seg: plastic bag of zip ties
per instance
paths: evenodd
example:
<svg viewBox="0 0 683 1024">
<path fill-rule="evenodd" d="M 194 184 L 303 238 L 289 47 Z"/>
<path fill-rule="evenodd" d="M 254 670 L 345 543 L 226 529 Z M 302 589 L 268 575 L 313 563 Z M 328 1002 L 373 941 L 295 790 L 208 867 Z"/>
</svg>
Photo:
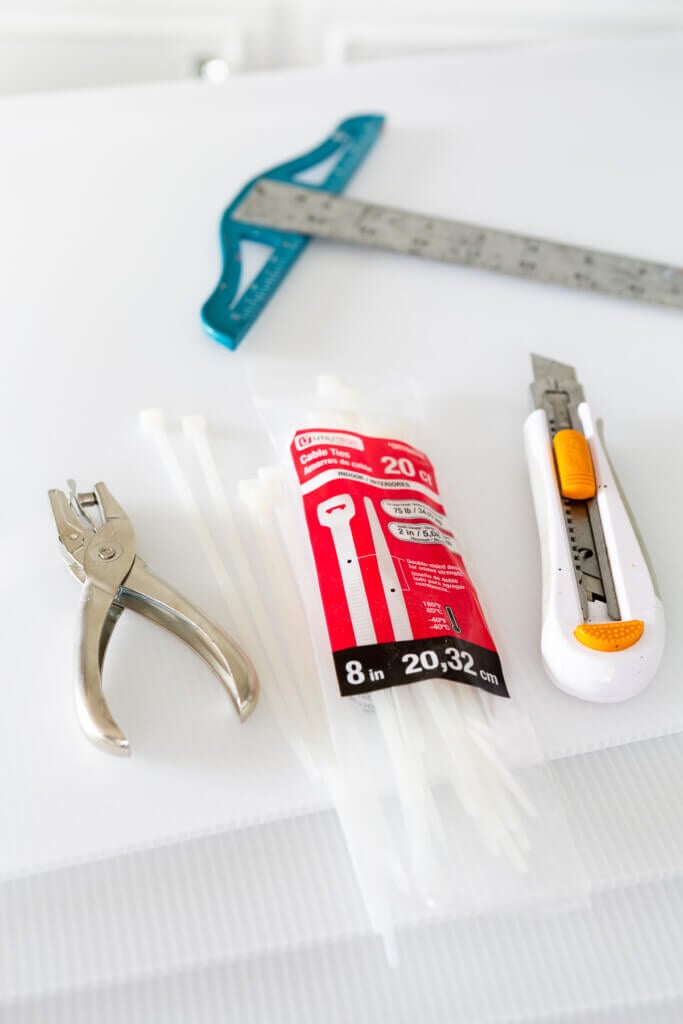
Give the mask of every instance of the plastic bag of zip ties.
<svg viewBox="0 0 683 1024">
<path fill-rule="evenodd" d="M 263 579 L 268 579 L 280 630 L 297 640 L 293 656 L 306 665 L 311 644 L 318 670 L 303 696 L 319 731 L 311 747 L 323 752 L 319 769 L 329 788 L 372 928 L 383 937 L 390 961 L 395 958 L 395 926 L 435 915 L 546 908 L 586 899 L 586 884 L 568 826 L 529 721 L 514 701 L 515 680 L 505 674 L 505 649 L 483 610 L 487 586 L 495 586 L 495 580 L 473 583 L 449 509 L 444 508 L 439 489 L 440 476 L 458 467 L 433 467 L 429 457 L 429 423 L 414 395 L 406 402 L 406 389 L 362 385 L 272 360 L 250 364 L 255 403 L 272 438 L 278 464 L 260 469 L 257 479 L 241 482 L 240 492 L 248 517 L 259 524 Z M 453 414 L 453 431 L 466 430 Z"/>
</svg>

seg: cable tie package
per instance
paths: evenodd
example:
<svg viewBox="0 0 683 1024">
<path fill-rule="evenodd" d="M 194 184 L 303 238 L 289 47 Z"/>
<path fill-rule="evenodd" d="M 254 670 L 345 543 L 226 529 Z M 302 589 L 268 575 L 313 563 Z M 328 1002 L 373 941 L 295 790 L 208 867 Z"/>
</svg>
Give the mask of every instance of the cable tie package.
<svg viewBox="0 0 683 1024">
<path fill-rule="evenodd" d="M 391 960 L 395 924 L 431 913 L 469 913 L 584 899 L 585 881 L 566 822 L 529 721 L 519 708 L 443 503 L 433 465 L 418 440 L 419 426 L 396 411 L 405 405 L 405 391 L 398 404 L 374 387 L 368 400 L 333 376 L 321 376 L 308 392 L 301 386 L 307 375 L 300 367 L 270 365 L 253 391 L 279 456 L 281 468 L 261 472 L 279 483 L 271 494 L 276 530 L 303 605 L 316 658 L 330 758 L 325 772 L 372 927 L 383 936 Z"/>
<path fill-rule="evenodd" d="M 481 688 L 502 697 L 508 697 L 501 664 L 472 583 L 456 547 L 439 494 L 433 466 L 425 454 L 399 440 L 369 436 L 353 431 L 328 430 L 324 428 L 298 430 L 289 449 L 298 480 L 341 696 L 345 697 L 439 677 Z"/>
<path fill-rule="evenodd" d="M 371 928 L 382 937 L 389 962 L 396 963 L 395 928 L 441 914 L 472 914 L 524 907 L 544 908 L 585 898 L 585 884 L 569 830 L 528 720 L 520 711 L 480 600 L 443 502 L 436 474 L 420 432 L 419 404 L 411 400 L 412 419 L 394 413 L 402 406 L 373 388 L 370 402 L 333 377 L 322 377 L 302 395 L 284 385 L 281 366 L 270 372 L 275 397 L 259 396 L 258 401 L 281 463 L 263 467 L 230 497 L 223 485 L 202 416 L 182 420 L 215 513 L 216 539 L 209 530 L 198 491 L 196 496 L 157 414 L 156 441 L 226 600 L 226 613 L 257 665 L 265 704 L 310 779 L 322 780 L 335 808 Z"/>
</svg>

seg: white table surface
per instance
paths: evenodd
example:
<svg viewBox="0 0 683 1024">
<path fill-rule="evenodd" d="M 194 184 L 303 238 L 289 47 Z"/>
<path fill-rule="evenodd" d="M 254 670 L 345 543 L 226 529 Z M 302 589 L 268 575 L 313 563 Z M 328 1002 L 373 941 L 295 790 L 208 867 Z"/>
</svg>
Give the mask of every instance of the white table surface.
<svg viewBox="0 0 683 1024">
<path fill-rule="evenodd" d="M 203 411 L 216 427 L 227 482 L 235 481 L 271 457 L 246 391 L 247 360 L 252 357 L 284 357 L 362 381 L 365 374 L 413 377 L 429 399 L 435 459 L 453 521 L 466 540 L 513 691 L 533 719 L 542 746 L 552 758 L 683 729 L 681 594 L 683 547 L 678 530 L 681 342 L 682 314 L 320 243 L 310 247 L 237 354 L 226 351 L 202 335 L 197 312 L 218 277 L 217 223 L 224 206 L 251 175 L 311 147 L 348 113 L 379 110 L 388 115 L 386 131 L 349 188 L 350 195 L 683 264 L 683 142 L 677 129 L 683 97 L 683 37 L 639 41 L 521 48 L 499 53 L 366 66 L 332 74 L 317 71 L 244 76 L 219 87 L 183 84 L 4 100 L 0 105 L 3 157 L 0 246 L 4 492 L 0 524 L 4 571 L 0 594 L 4 707 L 0 722 L 0 873 L 9 876 L 324 804 L 325 792 L 307 782 L 264 708 L 240 728 L 207 669 L 162 631 L 127 613 L 117 627 L 104 670 L 111 705 L 135 747 L 130 763 L 106 758 L 81 740 L 72 709 L 70 668 L 79 593 L 60 560 L 45 492 L 73 474 L 83 486 L 104 478 L 135 522 L 140 550 L 151 566 L 219 618 L 221 602 L 163 472 L 137 430 L 138 409 L 160 405 L 173 417 Z M 605 417 L 609 448 L 656 568 L 670 626 L 666 657 L 656 680 L 639 701 L 610 709 L 584 705 L 557 692 L 544 677 L 539 654 L 540 574 L 538 547 L 521 442 L 532 350 L 576 365 L 592 403 Z M 671 804 L 680 808 L 681 791 L 672 785 Z"/>
</svg>

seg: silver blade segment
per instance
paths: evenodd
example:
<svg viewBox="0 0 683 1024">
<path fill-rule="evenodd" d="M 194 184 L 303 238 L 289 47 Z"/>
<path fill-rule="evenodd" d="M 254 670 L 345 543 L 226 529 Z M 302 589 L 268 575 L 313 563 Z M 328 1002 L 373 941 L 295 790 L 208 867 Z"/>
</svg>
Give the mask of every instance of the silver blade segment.
<svg viewBox="0 0 683 1024">
<path fill-rule="evenodd" d="M 254 186 L 234 213 L 235 220 L 247 223 L 391 251 L 511 275 L 515 277 L 683 309 L 683 269 L 677 267 L 447 219 L 356 200 L 315 189 L 262 179 Z"/>
<path fill-rule="evenodd" d="M 584 619 L 589 620 L 589 603 L 596 601 L 605 602 L 609 619 L 620 620 L 620 613 L 599 511 L 595 498 L 583 501 L 562 498 L 565 526 L 570 546 Z M 531 355 L 534 378 L 531 387 L 532 405 L 545 411 L 551 438 L 561 429 L 571 429 L 584 433 L 578 413 L 578 405 L 585 400 L 582 384 L 577 380 L 575 368 L 538 355 Z"/>
</svg>

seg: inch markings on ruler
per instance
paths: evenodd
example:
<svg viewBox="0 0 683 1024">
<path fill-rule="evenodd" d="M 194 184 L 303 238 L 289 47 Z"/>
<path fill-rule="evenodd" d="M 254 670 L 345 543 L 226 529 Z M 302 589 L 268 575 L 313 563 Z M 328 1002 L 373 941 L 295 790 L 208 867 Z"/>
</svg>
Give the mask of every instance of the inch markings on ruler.
<svg viewBox="0 0 683 1024">
<path fill-rule="evenodd" d="M 274 180 L 260 179 L 234 210 L 233 216 L 236 221 L 306 236 L 312 236 L 496 272 L 530 280 L 665 306 L 683 308 L 683 268 L 503 231 L 487 227 L 388 207 Z"/>
</svg>

